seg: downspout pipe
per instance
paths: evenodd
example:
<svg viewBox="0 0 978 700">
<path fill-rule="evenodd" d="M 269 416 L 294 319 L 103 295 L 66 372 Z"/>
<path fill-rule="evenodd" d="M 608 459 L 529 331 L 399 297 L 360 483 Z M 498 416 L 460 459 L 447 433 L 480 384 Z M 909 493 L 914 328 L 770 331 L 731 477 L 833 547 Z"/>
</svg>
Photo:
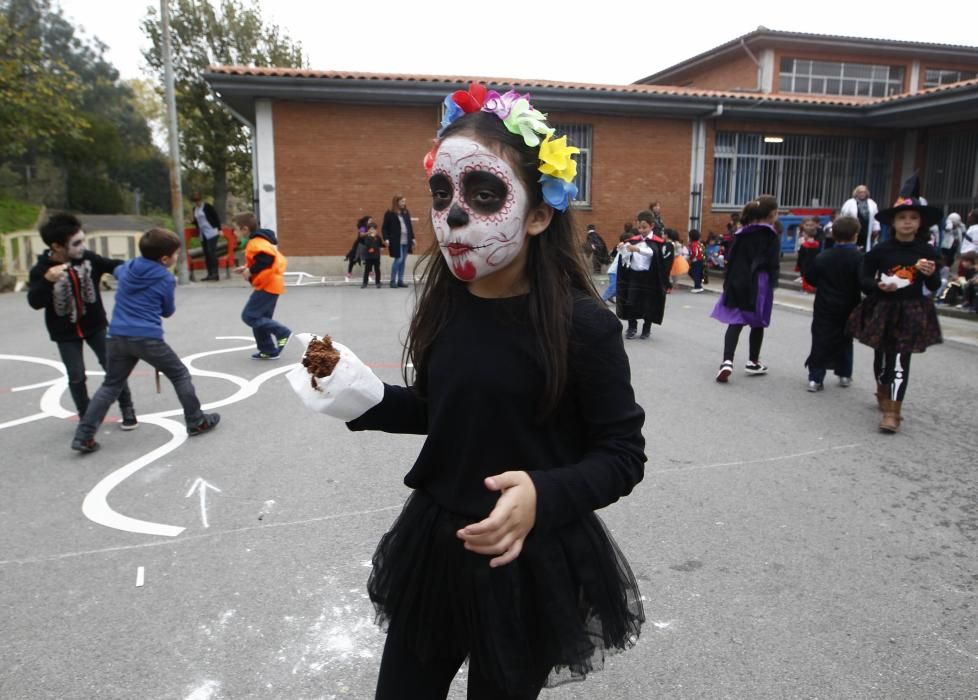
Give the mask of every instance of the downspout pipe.
<svg viewBox="0 0 978 700">
<path fill-rule="evenodd" d="M 755 65 L 757 68 L 757 83 L 756 92 L 762 92 L 761 79 L 761 64 L 759 60 L 751 51 L 742 37 L 739 43 L 745 52 Z"/>
</svg>

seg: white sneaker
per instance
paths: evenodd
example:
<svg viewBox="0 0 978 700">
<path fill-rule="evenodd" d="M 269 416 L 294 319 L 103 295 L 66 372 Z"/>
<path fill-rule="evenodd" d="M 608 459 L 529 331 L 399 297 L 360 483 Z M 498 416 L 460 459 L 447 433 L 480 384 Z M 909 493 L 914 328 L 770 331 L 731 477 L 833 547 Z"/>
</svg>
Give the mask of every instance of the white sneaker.
<svg viewBox="0 0 978 700">
<path fill-rule="evenodd" d="M 703 293 L 705 289 L 699 288 L 694 288 L 690 290 L 691 293 L 696 294 Z"/>
<path fill-rule="evenodd" d="M 759 363 L 753 362 L 749 362 L 745 364 L 745 372 L 749 375 L 762 375 L 767 373 L 768 369 L 765 365 Z"/>
<path fill-rule="evenodd" d="M 730 376 L 733 370 L 733 365 L 732 361 L 724 361 L 721 365 L 716 376 L 716 382 L 721 383 L 727 383 Z"/>
<path fill-rule="evenodd" d="M 851 377 L 839 377 L 839 386 L 845 388 L 850 387 L 852 381 Z"/>
<path fill-rule="evenodd" d="M 809 381 L 808 384 L 807 391 L 812 393 L 824 390 L 824 384 L 813 381 Z"/>
</svg>

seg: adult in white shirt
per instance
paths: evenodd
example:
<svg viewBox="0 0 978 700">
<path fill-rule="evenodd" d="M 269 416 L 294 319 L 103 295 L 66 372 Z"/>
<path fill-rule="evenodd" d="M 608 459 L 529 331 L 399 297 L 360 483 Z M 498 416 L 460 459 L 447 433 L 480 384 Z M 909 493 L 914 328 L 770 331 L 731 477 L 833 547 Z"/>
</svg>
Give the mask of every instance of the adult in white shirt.
<svg viewBox="0 0 978 700">
<path fill-rule="evenodd" d="M 853 190 L 851 198 L 845 202 L 840 210 L 840 216 L 850 216 L 858 219 L 861 225 L 857 243 L 859 247 L 867 251 L 877 242 L 880 232 L 880 224 L 875 218 L 879 210 L 875 201 L 871 199 L 869 190 L 866 185 L 859 185 Z"/>
<path fill-rule="evenodd" d="M 970 211 L 965 223 L 967 228 L 963 234 L 960 250 L 961 255 L 971 251 L 978 251 L 978 209 Z"/>
<path fill-rule="evenodd" d="M 947 215 L 944 234 L 941 240 L 940 248 L 944 258 L 945 266 L 950 267 L 954 260 L 960 247 L 966 228 L 959 214 L 953 212 Z"/>
<path fill-rule="evenodd" d="M 198 233 L 205 259 L 208 275 L 202 279 L 206 281 L 218 281 L 217 238 L 221 229 L 221 221 L 215 208 L 209 203 L 203 202 L 200 192 L 194 192 L 191 197 L 193 204 L 192 218 Z"/>
</svg>

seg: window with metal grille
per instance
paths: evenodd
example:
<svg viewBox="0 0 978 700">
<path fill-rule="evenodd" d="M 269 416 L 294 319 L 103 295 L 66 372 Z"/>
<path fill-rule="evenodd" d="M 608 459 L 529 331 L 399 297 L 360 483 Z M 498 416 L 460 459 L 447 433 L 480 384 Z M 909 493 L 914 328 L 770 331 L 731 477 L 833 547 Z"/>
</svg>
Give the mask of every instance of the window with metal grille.
<svg viewBox="0 0 978 700">
<path fill-rule="evenodd" d="M 880 97 L 901 93 L 903 89 L 904 70 L 902 66 L 877 65 L 790 58 L 783 58 L 780 62 L 779 86 L 781 92 L 829 95 Z"/>
<path fill-rule="evenodd" d="M 942 208 L 945 213 L 958 212 L 964 219 L 969 211 L 978 207 L 978 130 L 933 135 L 928 139 L 924 189 L 923 194 L 927 197 L 930 204 Z"/>
<path fill-rule="evenodd" d="M 838 208 L 850 197 L 853 189 L 860 184 L 866 184 L 877 201 L 889 202 L 888 181 L 892 172 L 893 144 L 886 140 L 840 136 L 766 135 L 758 133 L 717 132 L 715 141 L 713 208 L 737 208 L 760 194 L 773 194 L 783 208 L 819 207 Z"/>
<path fill-rule="evenodd" d="M 573 201 L 573 206 L 587 208 L 591 206 L 591 175 L 592 131 L 591 125 L 581 124 L 551 124 L 557 137 L 566 135 L 568 145 L 580 148 L 580 153 L 574 158 L 577 162 L 577 175 L 575 182 L 578 188 L 577 198 Z"/>
<path fill-rule="evenodd" d="M 924 88 L 930 88 L 962 81 L 974 79 L 978 76 L 978 72 L 972 71 L 949 70 L 943 69 L 926 69 L 925 76 Z"/>
</svg>

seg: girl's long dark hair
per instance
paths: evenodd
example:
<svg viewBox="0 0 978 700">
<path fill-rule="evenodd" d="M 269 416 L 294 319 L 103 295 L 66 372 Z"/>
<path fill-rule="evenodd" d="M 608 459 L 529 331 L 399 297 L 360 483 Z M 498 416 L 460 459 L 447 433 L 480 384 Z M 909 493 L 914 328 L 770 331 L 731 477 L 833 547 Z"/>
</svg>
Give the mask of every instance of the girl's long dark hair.
<svg viewBox="0 0 978 700">
<path fill-rule="evenodd" d="M 562 398 L 567 379 L 567 359 L 573 308 L 573 291 L 577 290 L 599 300 L 582 254 L 582 240 L 569 210 L 563 212 L 554 210 L 551 223 L 541 234 L 527 237 L 526 277 L 529 285 L 529 323 L 534 330 L 540 365 L 544 374 L 544 388 L 538 402 L 543 416 L 549 414 Z M 467 293 L 466 285 L 453 275 L 439 248 L 437 238 L 433 236 L 433 243 L 417 264 L 422 282 L 417 288 L 418 297 L 403 353 L 405 382 L 411 384 L 407 364 L 413 364 L 418 389 L 425 392 L 427 364 L 433 345 Z M 452 135 L 469 135 L 505 157 L 514 168 L 531 197 L 531 208 L 543 202 L 539 185 L 538 148 L 526 146 L 521 137 L 511 133 L 494 114 L 475 112 L 459 118 L 441 134 L 442 139 Z"/>
<path fill-rule="evenodd" d="M 743 209 L 740 216 L 740 225 L 744 226 L 764 220 L 775 210 L 779 208 L 778 203 L 775 197 L 770 195 L 760 195 L 754 200 L 746 204 Z"/>
</svg>

